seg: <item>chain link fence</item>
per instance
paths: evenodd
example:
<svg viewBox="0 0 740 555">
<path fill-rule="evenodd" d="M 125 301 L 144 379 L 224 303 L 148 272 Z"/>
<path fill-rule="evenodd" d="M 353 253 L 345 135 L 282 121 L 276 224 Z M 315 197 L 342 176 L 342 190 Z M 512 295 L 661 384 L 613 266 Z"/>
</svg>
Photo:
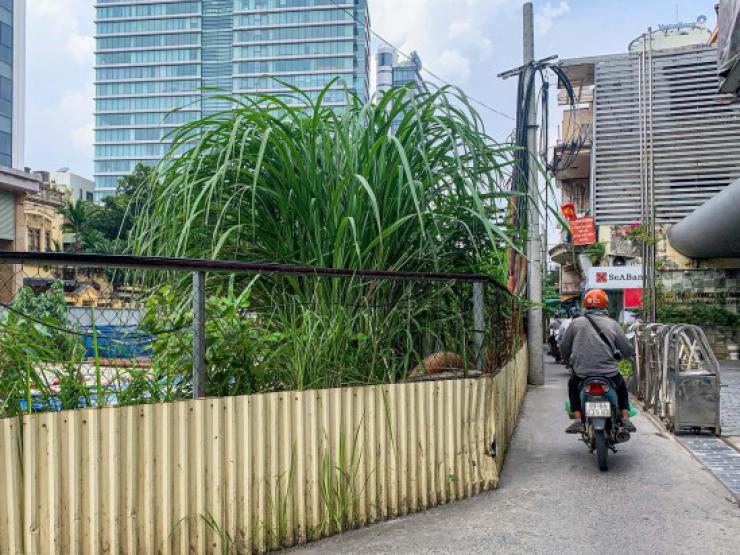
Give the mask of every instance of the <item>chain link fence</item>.
<svg viewBox="0 0 740 555">
<path fill-rule="evenodd" d="M 289 265 L 57 253 L 1 253 L 0 274 L 0 416 L 88 407 L 176 401 L 180 399 L 432 379 L 466 377 L 494 373 L 509 359 L 522 334 L 522 307 L 519 300 L 488 277 L 475 275 L 342 270 Z"/>
</svg>

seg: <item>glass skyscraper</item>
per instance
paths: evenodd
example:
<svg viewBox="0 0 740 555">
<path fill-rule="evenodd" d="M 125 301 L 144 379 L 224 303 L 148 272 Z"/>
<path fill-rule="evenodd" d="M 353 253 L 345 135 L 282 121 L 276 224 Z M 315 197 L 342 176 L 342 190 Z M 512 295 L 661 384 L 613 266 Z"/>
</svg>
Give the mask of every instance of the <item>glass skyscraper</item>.
<svg viewBox="0 0 740 555">
<path fill-rule="evenodd" d="M 344 85 L 365 100 L 368 94 L 369 54 L 369 22 L 367 0 L 97 0 L 96 9 L 95 180 L 98 199 L 114 192 L 119 178 L 132 171 L 138 162 L 154 165 L 169 147 L 166 137 L 176 126 L 229 107 L 209 90 L 216 89 L 243 94 L 256 93 L 278 93 L 287 89 L 272 77 L 309 92 L 313 97 L 334 78 L 342 79 L 324 99 L 325 105 L 345 106 Z"/>
<path fill-rule="evenodd" d="M 23 168 L 24 141 L 25 31 L 25 0 L 0 0 L 0 166 Z"/>
</svg>

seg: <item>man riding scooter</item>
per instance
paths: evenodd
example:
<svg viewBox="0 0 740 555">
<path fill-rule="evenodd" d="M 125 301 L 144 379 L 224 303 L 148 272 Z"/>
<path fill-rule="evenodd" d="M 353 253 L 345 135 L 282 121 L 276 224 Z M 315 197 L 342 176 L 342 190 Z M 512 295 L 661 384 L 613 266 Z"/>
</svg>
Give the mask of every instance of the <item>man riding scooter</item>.
<svg viewBox="0 0 740 555">
<path fill-rule="evenodd" d="M 580 393 L 582 382 L 589 377 L 596 376 L 608 378 L 615 388 L 624 428 L 630 432 L 635 432 L 636 428 L 629 418 L 629 400 L 626 382 L 618 370 L 617 361 L 621 358 L 631 358 L 634 354 L 633 348 L 619 324 L 608 317 L 608 297 L 604 291 L 596 289 L 587 292 L 584 299 L 584 306 L 586 310 L 584 317 L 575 318 L 565 333 L 560 346 L 561 357 L 573 371 L 568 383 L 570 405 L 575 421 L 566 429 L 566 433 L 578 434 L 584 431 Z"/>
</svg>

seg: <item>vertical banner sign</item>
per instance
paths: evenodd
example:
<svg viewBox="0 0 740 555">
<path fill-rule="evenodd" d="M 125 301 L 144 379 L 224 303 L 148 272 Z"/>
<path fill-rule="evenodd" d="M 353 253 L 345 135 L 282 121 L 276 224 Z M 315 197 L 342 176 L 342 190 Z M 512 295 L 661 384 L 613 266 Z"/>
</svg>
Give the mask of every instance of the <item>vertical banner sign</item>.
<svg viewBox="0 0 740 555">
<path fill-rule="evenodd" d="M 596 243 L 596 237 L 595 226 L 593 217 L 581 217 L 570 222 L 570 228 L 572 236 L 572 241 L 573 245 L 591 245 Z"/>
<path fill-rule="evenodd" d="M 642 308 L 643 304 L 643 289 L 633 289 L 624 289 L 624 308 L 628 309 L 633 308 Z"/>
</svg>

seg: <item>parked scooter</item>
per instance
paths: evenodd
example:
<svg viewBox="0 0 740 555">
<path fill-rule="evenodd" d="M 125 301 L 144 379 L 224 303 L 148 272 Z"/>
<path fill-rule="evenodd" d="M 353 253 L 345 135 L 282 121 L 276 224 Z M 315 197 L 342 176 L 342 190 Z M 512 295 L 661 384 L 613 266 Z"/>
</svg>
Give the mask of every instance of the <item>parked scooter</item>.
<svg viewBox="0 0 740 555">
<path fill-rule="evenodd" d="M 581 389 L 581 402 L 584 409 L 582 416 L 585 426 L 582 436 L 582 440 L 592 453 L 596 453 L 598 465 L 601 471 L 608 471 L 608 454 L 610 450 L 616 453 L 616 444 L 627 442 L 630 438 L 630 433 L 623 427 L 615 389 L 610 380 L 602 375 L 584 379 Z"/>
</svg>

